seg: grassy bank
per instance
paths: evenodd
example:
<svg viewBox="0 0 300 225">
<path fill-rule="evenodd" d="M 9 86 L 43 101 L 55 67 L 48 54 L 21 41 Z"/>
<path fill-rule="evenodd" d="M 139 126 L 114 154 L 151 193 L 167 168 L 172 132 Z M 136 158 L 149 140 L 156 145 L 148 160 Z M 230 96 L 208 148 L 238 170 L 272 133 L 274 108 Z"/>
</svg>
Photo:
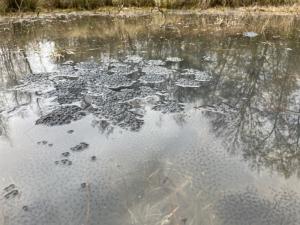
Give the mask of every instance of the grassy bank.
<svg viewBox="0 0 300 225">
<path fill-rule="evenodd" d="M 246 6 L 260 5 L 269 6 L 290 5 L 298 3 L 300 4 L 300 0 L 0 0 L 0 12 L 12 12 L 35 11 L 57 9 L 89 9 L 87 10 L 96 9 L 106 6 L 129 7 L 127 6 L 143 7 L 147 6 L 154 7 L 156 6 L 166 8 L 207 8 L 219 6 L 233 7 Z"/>
</svg>

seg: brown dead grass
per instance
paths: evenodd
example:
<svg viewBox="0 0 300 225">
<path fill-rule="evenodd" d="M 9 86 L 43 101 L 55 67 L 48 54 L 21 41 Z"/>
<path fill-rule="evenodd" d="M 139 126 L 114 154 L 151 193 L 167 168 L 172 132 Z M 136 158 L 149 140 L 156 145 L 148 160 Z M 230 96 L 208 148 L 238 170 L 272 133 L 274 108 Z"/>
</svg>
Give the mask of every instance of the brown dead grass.
<svg viewBox="0 0 300 225">
<path fill-rule="evenodd" d="M 294 12 L 299 10 L 300 0 L 0 0 L 0 12 L 8 12 L 41 11 L 59 9 L 95 10 L 103 7 L 114 6 L 119 10 L 125 7 L 153 7 L 173 9 L 183 9 L 181 8 L 190 9 L 192 8 L 197 9 L 205 9 L 219 7 L 249 7 L 253 10 L 270 11 L 290 11 Z"/>
</svg>

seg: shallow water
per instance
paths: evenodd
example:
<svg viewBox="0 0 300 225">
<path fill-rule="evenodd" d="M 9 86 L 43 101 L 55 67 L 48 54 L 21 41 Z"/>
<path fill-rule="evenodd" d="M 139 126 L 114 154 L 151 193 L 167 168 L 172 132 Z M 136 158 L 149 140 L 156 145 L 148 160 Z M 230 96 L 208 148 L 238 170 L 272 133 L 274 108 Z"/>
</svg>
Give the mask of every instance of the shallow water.
<svg viewBox="0 0 300 225">
<path fill-rule="evenodd" d="M 300 225 L 300 151 L 299 147 L 300 127 L 300 66 L 299 21 L 296 17 L 246 18 L 238 20 L 231 16 L 227 17 L 171 14 L 165 18 L 159 15 L 151 16 L 127 17 L 99 16 L 76 18 L 63 17 L 54 20 L 4 24 L 0 26 L 0 205 L 0 223 L 5 225 L 130 224 L 164 225 L 169 224 L 254 225 Z"/>
</svg>

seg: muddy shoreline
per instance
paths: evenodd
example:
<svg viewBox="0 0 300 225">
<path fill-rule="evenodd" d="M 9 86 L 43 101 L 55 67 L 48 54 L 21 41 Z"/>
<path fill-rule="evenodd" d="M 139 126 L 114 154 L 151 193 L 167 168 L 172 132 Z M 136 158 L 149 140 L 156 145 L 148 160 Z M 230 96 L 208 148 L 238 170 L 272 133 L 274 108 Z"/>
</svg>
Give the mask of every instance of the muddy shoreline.
<svg viewBox="0 0 300 225">
<path fill-rule="evenodd" d="M 220 8 L 198 9 L 167 9 L 159 10 L 156 8 L 151 7 L 137 8 L 133 7 L 120 9 L 116 7 L 106 7 L 95 10 L 85 10 L 81 11 L 69 9 L 67 10 L 43 10 L 39 13 L 35 12 L 8 13 L 6 14 L 0 15 L 0 25 L 12 22 L 20 22 L 24 21 L 27 22 L 41 20 L 49 20 L 74 18 L 86 16 L 102 16 L 125 17 L 137 17 L 142 16 L 161 15 L 165 16 L 172 15 L 186 15 L 190 14 L 192 15 L 223 16 L 234 16 L 238 18 L 243 17 L 254 17 L 259 16 L 270 17 L 274 16 L 287 17 L 300 17 L 300 8 L 297 6 L 283 6 L 281 7 L 258 7 Z"/>
</svg>

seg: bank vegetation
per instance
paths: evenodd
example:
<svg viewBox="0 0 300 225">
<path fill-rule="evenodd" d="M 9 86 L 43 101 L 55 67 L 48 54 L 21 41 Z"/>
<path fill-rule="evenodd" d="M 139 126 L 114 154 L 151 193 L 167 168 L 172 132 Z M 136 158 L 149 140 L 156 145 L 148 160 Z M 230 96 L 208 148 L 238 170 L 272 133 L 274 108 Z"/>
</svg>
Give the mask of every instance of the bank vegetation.
<svg viewBox="0 0 300 225">
<path fill-rule="evenodd" d="M 285 5 L 290 7 L 294 5 L 300 6 L 300 0 L 0 0 L 0 12 L 17 12 L 32 11 L 36 12 L 44 10 L 67 9 L 92 10 L 97 9 L 102 7 L 115 6 L 119 8 L 132 6 L 137 7 L 150 7 L 169 8 L 173 9 L 178 8 L 202 8 L 219 7 L 217 6 L 226 7 L 234 7 L 257 6 L 280 6 Z"/>
</svg>

